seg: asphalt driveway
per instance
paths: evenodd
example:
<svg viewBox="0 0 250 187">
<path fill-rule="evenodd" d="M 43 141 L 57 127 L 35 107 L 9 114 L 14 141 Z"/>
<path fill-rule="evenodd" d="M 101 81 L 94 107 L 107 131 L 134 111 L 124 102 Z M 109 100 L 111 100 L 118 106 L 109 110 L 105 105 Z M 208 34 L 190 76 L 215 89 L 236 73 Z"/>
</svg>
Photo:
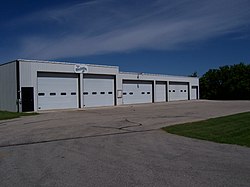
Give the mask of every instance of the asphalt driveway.
<svg viewBox="0 0 250 187">
<path fill-rule="evenodd" d="M 39 115 L 4 121 L 0 121 L 0 186 L 250 186 L 250 149 L 242 146 L 220 144 L 168 134 L 158 128 L 173 124 L 204 119 L 242 112 L 250 111 L 250 101 L 187 101 L 144 105 L 127 106 L 71 111 L 55 111 L 45 112 Z"/>
</svg>

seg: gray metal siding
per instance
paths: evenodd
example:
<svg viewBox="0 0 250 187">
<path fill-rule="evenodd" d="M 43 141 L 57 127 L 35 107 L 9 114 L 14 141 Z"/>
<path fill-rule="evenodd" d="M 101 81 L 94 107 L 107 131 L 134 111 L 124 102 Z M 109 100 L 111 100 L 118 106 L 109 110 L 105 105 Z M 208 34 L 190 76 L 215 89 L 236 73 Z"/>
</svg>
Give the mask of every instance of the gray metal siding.
<svg viewBox="0 0 250 187">
<path fill-rule="evenodd" d="M 17 99 L 17 87 L 16 68 L 16 62 L 10 62 L 12 63 L 5 64 L 0 66 L 0 110 L 3 110 L 17 112 L 17 107 L 16 103 Z"/>
</svg>

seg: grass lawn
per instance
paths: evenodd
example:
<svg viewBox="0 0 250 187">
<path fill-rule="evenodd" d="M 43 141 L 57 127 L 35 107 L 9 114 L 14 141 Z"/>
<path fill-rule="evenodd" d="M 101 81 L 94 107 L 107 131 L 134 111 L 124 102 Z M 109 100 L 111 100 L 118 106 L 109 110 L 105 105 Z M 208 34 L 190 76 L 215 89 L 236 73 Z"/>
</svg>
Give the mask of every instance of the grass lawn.
<svg viewBox="0 0 250 187">
<path fill-rule="evenodd" d="M 250 111 L 245 113 L 237 114 L 224 117 L 214 118 L 202 121 L 190 123 L 175 125 L 162 128 L 169 133 L 180 135 L 188 137 L 217 142 L 221 143 L 234 144 L 250 147 Z"/>
<path fill-rule="evenodd" d="M 8 119 L 19 118 L 19 117 L 24 116 L 36 115 L 38 113 L 20 113 L 14 112 L 0 111 L 0 120 L 4 120 Z"/>
</svg>

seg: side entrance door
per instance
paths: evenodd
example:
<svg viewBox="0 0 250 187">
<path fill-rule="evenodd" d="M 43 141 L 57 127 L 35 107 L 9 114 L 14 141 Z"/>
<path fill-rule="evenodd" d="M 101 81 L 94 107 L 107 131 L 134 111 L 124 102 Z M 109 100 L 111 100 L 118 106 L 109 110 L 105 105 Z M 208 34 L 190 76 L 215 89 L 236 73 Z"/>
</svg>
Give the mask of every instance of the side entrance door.
<svg viewBox="0 0 250 187">
<path fill-rule="evenodd" d="M 23 87 L 21 88 L 22 104 L 22 112 L 25 112 L 34 111 L 34 98 L 33 87 Z"/>
</svg>

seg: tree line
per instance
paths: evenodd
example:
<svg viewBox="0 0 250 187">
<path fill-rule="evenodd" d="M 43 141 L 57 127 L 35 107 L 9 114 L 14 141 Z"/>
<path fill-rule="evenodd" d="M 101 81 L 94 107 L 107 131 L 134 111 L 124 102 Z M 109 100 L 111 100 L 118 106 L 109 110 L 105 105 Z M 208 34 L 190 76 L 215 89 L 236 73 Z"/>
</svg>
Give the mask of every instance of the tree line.
<svg viewBox="0 0 250 187">
<path fill-rule="evenodd" d="M 211 69 L 203 75 L 200 79 L 200 98 L 202 99 L 221 100 L 250 100 L 250 64 L 239 63 L 241 64 L 237 64 L 228 66 L 228 65 L 220 67 L 217 69 Z M 193 76 L 198 74 L 194 72 Z"/>
</svg>

